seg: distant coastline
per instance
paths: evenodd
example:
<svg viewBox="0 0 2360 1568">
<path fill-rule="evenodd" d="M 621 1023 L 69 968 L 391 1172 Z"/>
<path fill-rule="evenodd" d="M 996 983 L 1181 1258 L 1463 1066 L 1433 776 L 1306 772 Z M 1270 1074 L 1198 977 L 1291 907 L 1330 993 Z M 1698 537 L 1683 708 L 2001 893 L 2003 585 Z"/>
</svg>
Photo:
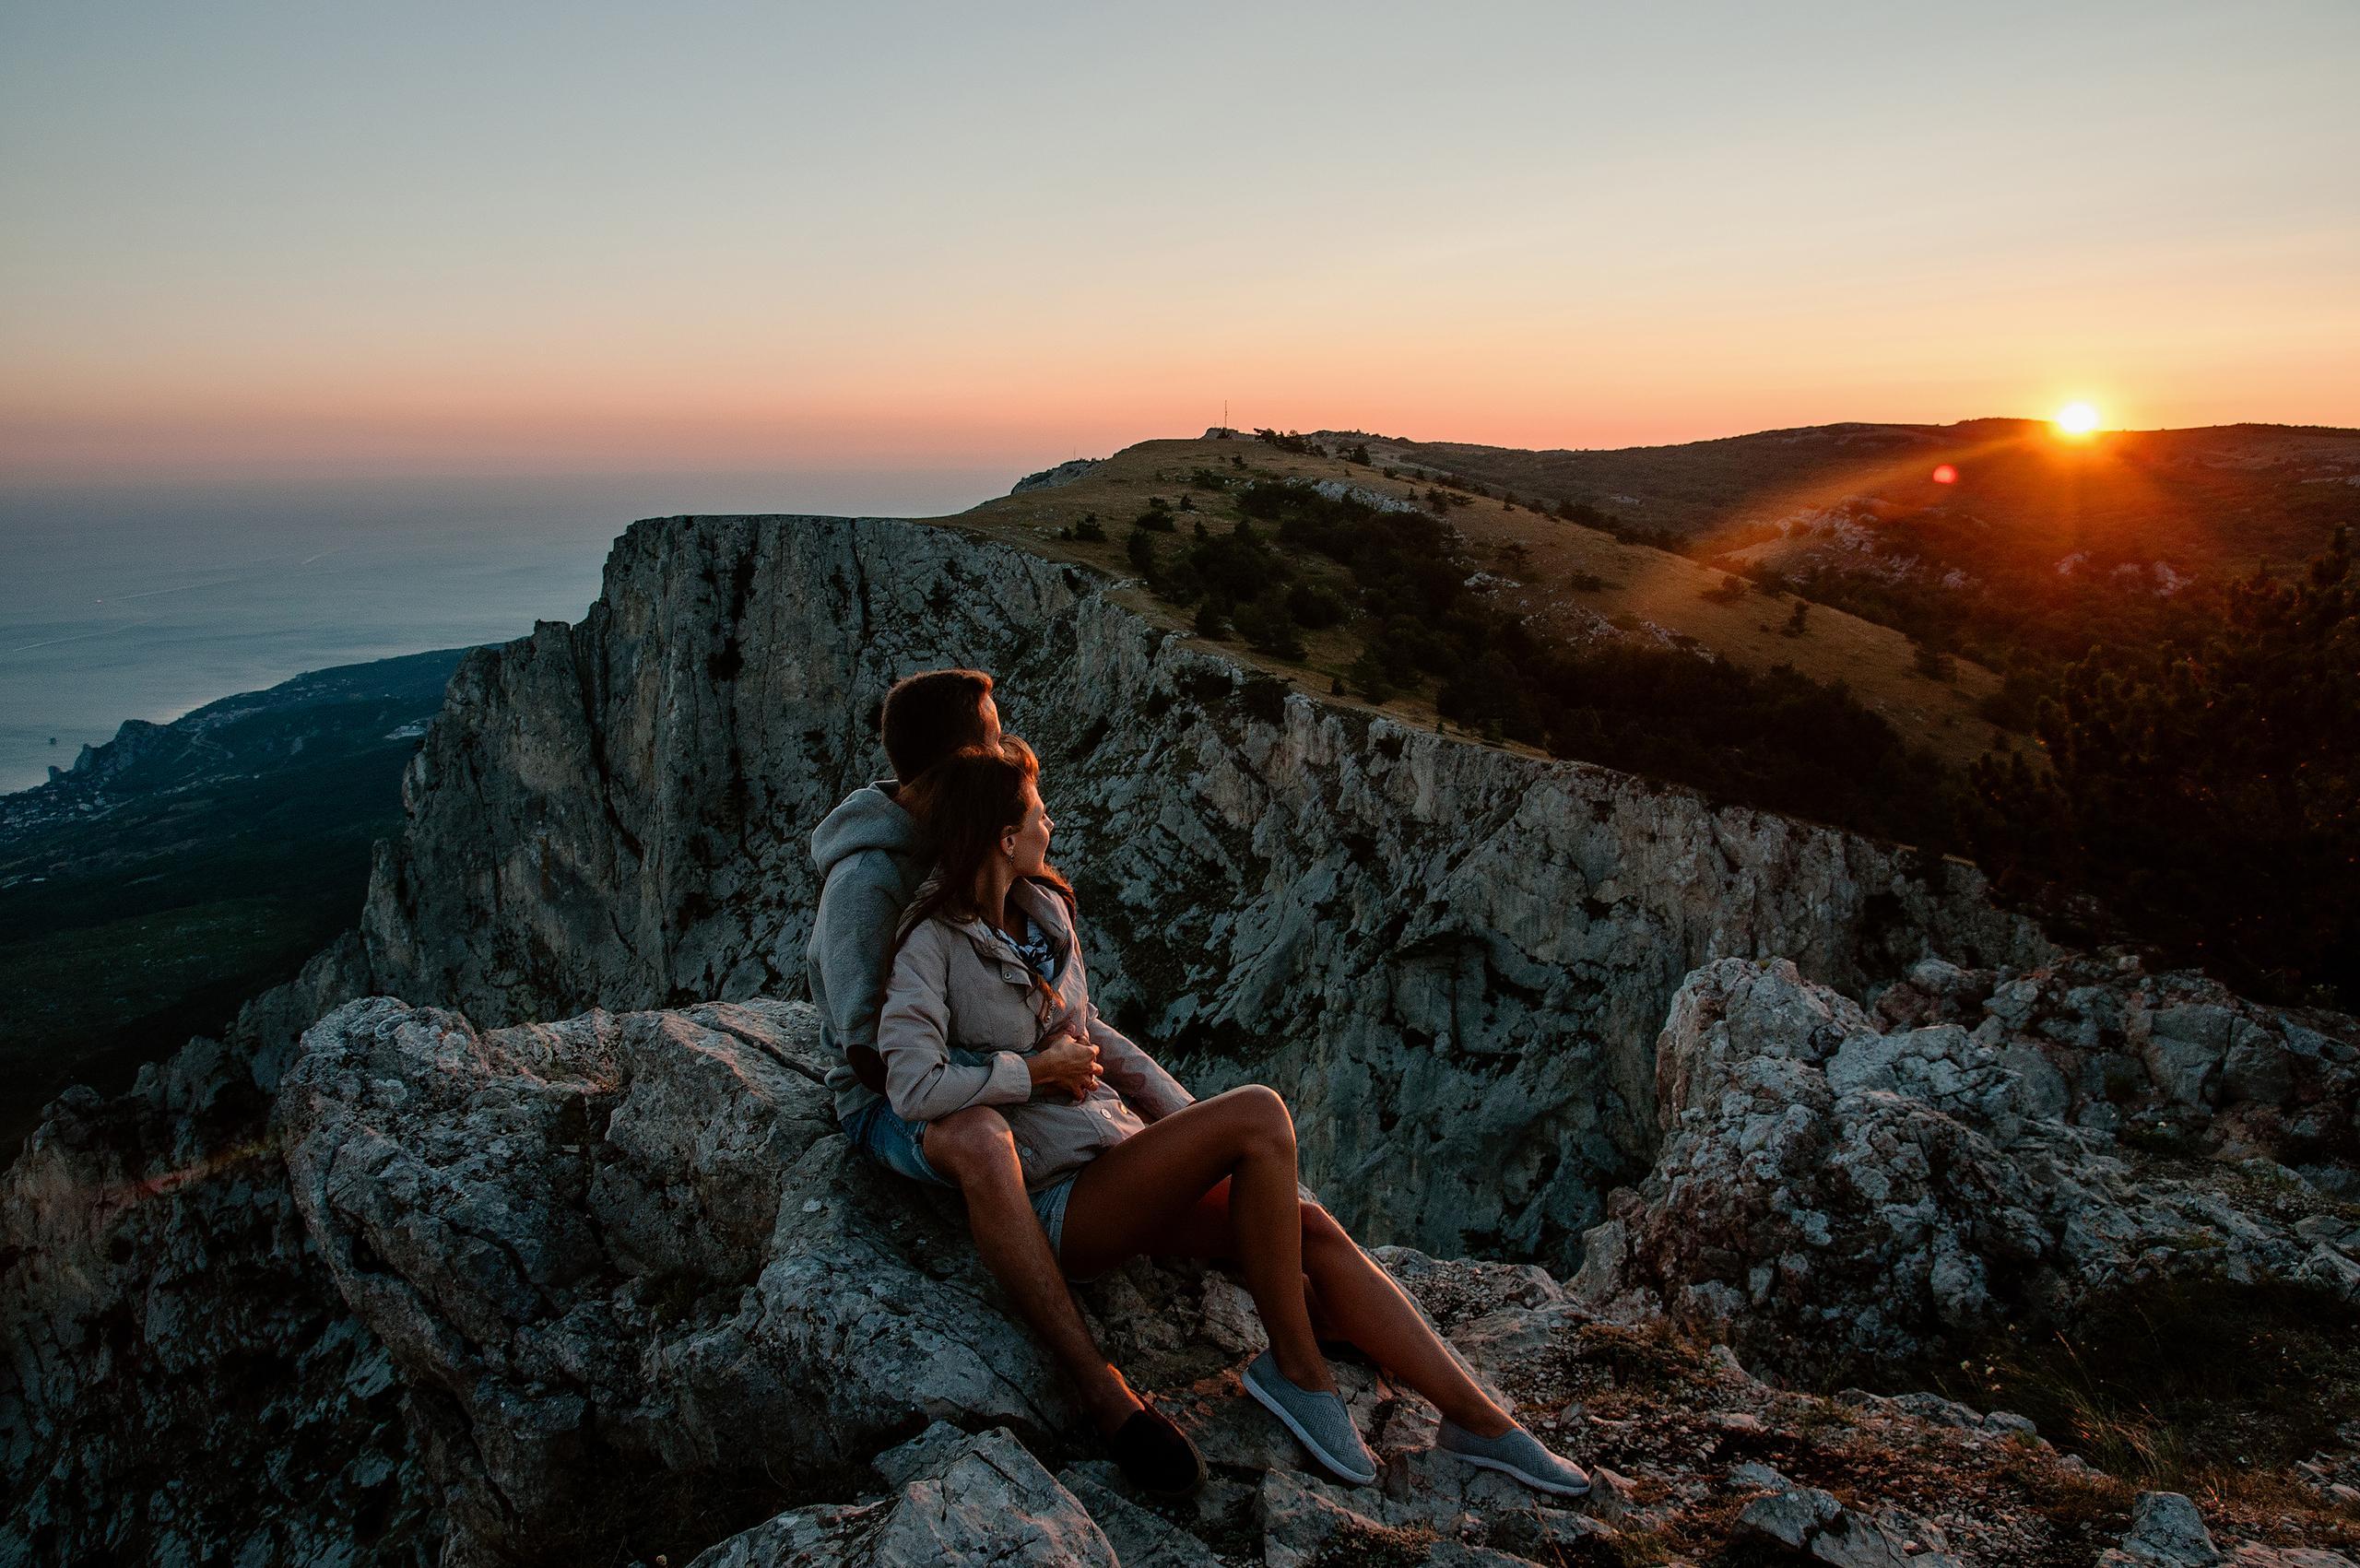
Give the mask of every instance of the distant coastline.
<svg viewBox="0 0 2360 1568">
<path fill-rule="evenodd" d="M 709 510 L 929 515 L 958 510 L 1007 488 L 1009 468 L 497 478 L 387 478 L 236 484 L 0 487 L 0 794 L 31 788 L 114 736 L 126 719 L 163 725 L 230 693 L 264 690 L 303 672 L 441 648 L 502 642 L 528 633 L 537 619 L 577 619 L 596 594 L 608 545 L 636 517 Z"/>
</svg>

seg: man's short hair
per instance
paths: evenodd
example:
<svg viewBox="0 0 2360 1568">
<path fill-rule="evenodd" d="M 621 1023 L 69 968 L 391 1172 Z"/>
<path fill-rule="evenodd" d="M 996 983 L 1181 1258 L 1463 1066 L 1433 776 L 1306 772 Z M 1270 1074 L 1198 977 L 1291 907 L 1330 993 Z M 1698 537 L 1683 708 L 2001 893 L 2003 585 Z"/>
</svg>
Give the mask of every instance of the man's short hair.
<svg viewBox="0 0 2360 1568">
<path fill-rule="evenodd" d="M 880 726 L 883 745 L 896 779 L 906 784 L 960 748 L 980 745 L 987 738 L 981 713 L 982 701 L 995 690 L 991 676 L 973 669 L 956 668 L 923 672 L 903 678 L 889 690 L 882 706 Z"/>
</svg>

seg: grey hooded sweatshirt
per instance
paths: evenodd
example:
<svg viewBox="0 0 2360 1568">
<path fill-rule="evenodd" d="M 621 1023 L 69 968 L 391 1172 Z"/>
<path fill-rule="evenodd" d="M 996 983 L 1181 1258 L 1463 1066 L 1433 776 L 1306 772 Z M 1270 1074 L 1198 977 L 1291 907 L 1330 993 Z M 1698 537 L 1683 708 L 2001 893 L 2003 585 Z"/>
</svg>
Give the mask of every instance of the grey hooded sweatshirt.
<svg viewBox="0 0 2360 1568">
<path fill-rule="evenodd" d="M 807 953 L 807 980 L 820 1018 L 821 1043 L 832 1058 L 827 1079 L 841 1120 L 884 1097 L 862 1083 L 852 1064 L 852 1052 L 867 1053 L 881 1082 L 881 1062 L 875 1057 L 877 1027 L 886 991 L 891 949 L 903 909 L 932 866 L 934 856 L 914 819 L 893 799 L 899 786 L 890 778 L 856 790 L 829 814 L 812 836 L 812 850 L 823 886 Z"/>
</svg>

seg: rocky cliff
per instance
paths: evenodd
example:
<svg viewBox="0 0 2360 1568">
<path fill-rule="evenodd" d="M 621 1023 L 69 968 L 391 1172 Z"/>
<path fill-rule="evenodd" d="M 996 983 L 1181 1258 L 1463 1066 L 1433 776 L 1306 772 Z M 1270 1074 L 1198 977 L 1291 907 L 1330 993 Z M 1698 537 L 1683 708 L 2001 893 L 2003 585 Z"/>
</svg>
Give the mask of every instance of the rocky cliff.
<svg viewBox="0 0 2360 1568">
<path fill-rule="evenodd" d="M 1847 1372 L 1871 1387 L 1914 1381 L 1987 1335 L 2050 1330 L 2128 1291 L 2196 1281 L 2297 1292 L 2331 1335 L 2360 1323 L 2352 1021 L 2259 1008 L 2122 956 L 2064 954 L 1991 905 L 1969 869 L 1682 792 L 1415 731 L 1251 677 L 1141 622 L 1105 584 L 950 530 L 811 518 L 702 518 L 638 524 L 582 624 L 469 655 L 405 783 L 403 838 L 381 848 L 360 935 L 114 1101 L 69 1095 L 0 1184 L 2 1562 L 2143 1562 L 2327 1568 L 2360 1536 L 2360 1426 L 2334 1403 L 2360 1374 L 2325 1365 L 2295 1468 L 2236 1476 L 2189 1458 L 2116 1465 L 2138 1476 L 2229 1475 L 2201 1497 L 2139 1490 L 2050 1444 L 2099 1452 L 2094 1433 L 1919 1396 L 1809 1390 Z M 793 1001 L 812 895 L 805 839 L 825 808 L 879 767 L 869 739 L 885 686 L 926 665 L 994 670 L 1005 714 L 1043 749 L 1058 854 L 1081 884 L 1094 975 L 1114 1009 L 1200 1090 L 1258 1079 L 1297 1107 L 1310 1175 L 1471 1360 L 1555 1442 L 1612 1473 L 1576 1510 L 1441 1468 L 1416 1399 L 1349 1363 L 1354 1407 L 1387 1463 L 1379 1485 L 1337 1490 L 1303 1474 L 1276 1426 L 1237 1394 L 1235 1370 L 1257 1347 L 1243 1298 L 1220 1274 L 1137 1267 L 1085 1291 L 1085 1304 L 1139 1385 L 1198 1433 L 1216 1480 L 1201 1500 L 1159 1511 L 1075 1445 L 1065 1394 L 976 1266 L 953 1203 L 913 1194 L 848 1156 L 828 1114 L 808 1010 Z"/>
<path fill-rule="evenodd" d="M 996 673 L 1004 719 L 1041 750 L 1059 858 L 1081 890 L 1095 987 L 1108 1008 L 1201 1087 L 1268 1080 L 1300 1107 L 1309 1177 L 1365 1232 L 1440 1254 L 1523 1256 L 1571 1267 L 1607 1189 L 1646 1170 L 1657 1142 L 1653 1041 L 1687 973 L 1719 957 L 1788 958 L 1807 976 L 1857 994 L 1931 952 L 1967 965 L 2028 964 L 2047 951 L 2035 929 L 1989 906 L 1971 868 L 1594 768 L 1493 750 L 1319 702 L 1154 630 L 1084 574 L 946 530 L 890 522 L 743 516 L 636 524 L 612 553 L 602 598 L 584 622 L 469 656 L 406 783 L 407 831 L 380 860 L 363 928 L 383 989 L 457 1008 L 480 1023 L 798 992 L 814 889 L 807 834 L 844 792 L 882 771 L 873 719 L 887 686 L 909 670 L 956 662 Z"/>
</svg>

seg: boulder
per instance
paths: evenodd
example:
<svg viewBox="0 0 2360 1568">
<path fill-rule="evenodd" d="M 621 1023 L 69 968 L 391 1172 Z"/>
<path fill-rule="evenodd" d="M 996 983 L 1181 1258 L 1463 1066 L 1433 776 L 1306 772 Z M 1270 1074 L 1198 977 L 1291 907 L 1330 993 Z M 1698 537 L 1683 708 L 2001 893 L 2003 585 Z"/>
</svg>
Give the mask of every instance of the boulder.
<svg viewBox="0 0 2360 1568">
<path fill-rule="evenodd" d="M 2140 1568 L 2211 1568 L 2225 1561 L 2199 1512 L 2187 1495 L 2174 1492 L 2140 1493 L 2133 1505 L 2131 1528 L 2117 1550 L 2107 1553 L 2106 1565 L 2135 1564 Z"/>
<path fill-rule="evenodd" d="M 1783 1551 L 1800 1561 L 1828 1564 L 1836 1568 L 1959 1568 L 1955 1559 L 1930 1543 L 1940 1540 L 1939 1531 L 1897 1510 L 1884 1510 L 1872 1516 L 1847 1508 L 1833 1495 L 1816 1488 L 1788 1488 L 1751 1502 L 1740 1515 L 1734 1539 L 1760 1549 Z"/>
<path fill-rule="evenodd" d="M 478 1032 L 461 1016 L 374 997 L 339 1008 L 309 1032 L 279 1099 L 294 1197 L 336 1285 L 417 1389 L 460 1559 L 564 1561 L 620 1537 L 675 1545 L 709 1538 L 712 1520 L 773 1514 L 780 1503 L 865 1474 L 870 1456 L 935 1421 L 1057 1432 L 1073 1419 L 1040 1350 L 988 1303 L 993 1289 L 952 1223 L 854 1164 L 832 1114 L 808 1007 L 758 1001 Z M 671 1479 L 655 1490 L 635 1481 L 652 1471 Z"/>
<path fill-rule="evenodd" d="M 221 1039 L 196 1038 L 111 1101 L 79 1087 L 58 1098 L 0 1182 L 0 1562 L 372 1563 L 423 1568 L 440 1550 L 440 1509 L 410 1419 L 411 1399 L 384 1346 L 349 1310 L 315 1255 L 279 1165 L 268 1122 L 272 1093 L 301 1022 L 366 983 L 357 940 L 335 944 L 292 982 L 250 1001 Z"/>
<path fill-rule="evenodd" d="M 889 1496 L 851 1503 L 788 1510 L 696 1556 L 690 1568 L 803 1568 L 823 1564 L 856 1568 L 1119 1568 L 1115 1548 L 1086 1509 L 1003 1428 L 974 1435 L 938 1422 L 916 1439 L 879 1456 L 876 1467 L 897 1490 Z"/>
<path fill-rule="evenodd" d="M 2110 1135 L 2070 1121 L 2080 1055 L 2110 1049 L 2103 1031 L 2049 1030 L 2043 999 L 2057 997 L 2084 1020 L 2106 1009 L 2102 986 L 2061 986 L 2041 973 L 1997 985 L 1972 1030 L 1944 1000 L 1981 990 L 1953 984 L 1947 968 L 1909 981 L 1933 1000 L 1895 1003 L 1888 991 L 1873 1013 L 1784 962 L 1726 959 L 1694 972 L 1673 1002 L 1657 1048 L 1657 1106 L 1662 1143 L 1652 1171 L 1633 1193 L 1610 1199 L 1608 1221 L 1591 1231 L 1577 1286 L 1585 1300 L 1663 1308 L 1779 1366 L 1831 1371 L 1911 1361 L 2021 1315 L 2061 1317 L 2087 1297 L 2172 1273 L 2308 1281 L 2360 1302 L 2360 1255 L 2346 1244 L 2334 1195 L 2261 1160 L 2276 1176 L 2259 1183 L 2226 1166 L 2154 1165 Z M 2148 1041 L 2226 1040 L 2260 1028 L 2225 1003 L 2163 1008 Z M 2348 1095 L 2341 1067 L 2326 1066 L 2313 1088 Z M 2135 1016 L 2145 991 L 2115 1001 Z"/>
</svg>

